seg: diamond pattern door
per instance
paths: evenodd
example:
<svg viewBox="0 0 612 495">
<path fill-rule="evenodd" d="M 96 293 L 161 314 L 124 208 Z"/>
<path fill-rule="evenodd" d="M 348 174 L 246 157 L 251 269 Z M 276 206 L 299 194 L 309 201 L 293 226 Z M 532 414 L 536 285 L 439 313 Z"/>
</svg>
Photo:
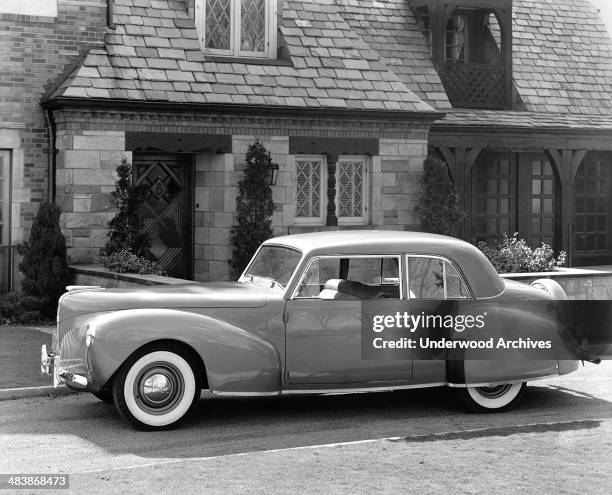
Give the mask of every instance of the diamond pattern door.
<svg viewBox="0 0 612 495">
<path fill-rule="evenodd" d="M 192 181 L 193 157 L 187 154 L 164 155 L 142 154 L 134 154 L 135 183 L 145 187 L 145 199 L 140 212 L 144 230 L 151 240 L 150 250 L 166 273 L 177 278 L 192 278 Z"/>
</svg>

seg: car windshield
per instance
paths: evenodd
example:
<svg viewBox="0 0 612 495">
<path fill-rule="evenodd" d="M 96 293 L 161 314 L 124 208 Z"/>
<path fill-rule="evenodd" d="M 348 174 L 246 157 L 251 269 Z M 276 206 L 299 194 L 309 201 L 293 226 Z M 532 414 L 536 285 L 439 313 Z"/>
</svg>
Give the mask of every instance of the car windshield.
<svg viewBox="0 0 612 495">
<path fill-rule="evenodd" d="M 295 249 L 278 246 L 263 246 L 255 257 L 247 270 L 239 280 L 244 281 L 254 277 L 268 279 L 284 287 L 286 286 L 296 268 L 301 257 L 301 253 Z"/>
</svg>

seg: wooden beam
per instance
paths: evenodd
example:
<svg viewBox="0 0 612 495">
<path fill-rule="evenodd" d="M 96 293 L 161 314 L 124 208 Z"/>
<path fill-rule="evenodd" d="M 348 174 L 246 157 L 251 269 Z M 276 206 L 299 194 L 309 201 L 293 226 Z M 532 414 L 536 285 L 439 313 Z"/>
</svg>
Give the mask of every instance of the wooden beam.
<svg viewBox="0 0 612 495">
<path fill-rule="evenodd" d="M 581 150 L 575 150 L 572 157 L 571 164 L 571 183 L 573 184 L 579 167 L 582 162 L 587 154 L 588 150 L 583 149 Z"/>
<path fill-rule="evenodd" d="M 477 147 L 472 147 L 474 148 L 470 148 L 467 152 L 466 159 L 466 173 L 469 172 L 469 171 L 474 164 L 477 158 L 481 152 L 483 148 Z"/>
<path fill-rule="evenodd" d="M 456 169 L 456 160 L 454 150 L 451 148 L 441 146 L 437 148 L 442 154 L 449 168 L 451 174 L 451 178 L 455 181 Z"/>
</svg>

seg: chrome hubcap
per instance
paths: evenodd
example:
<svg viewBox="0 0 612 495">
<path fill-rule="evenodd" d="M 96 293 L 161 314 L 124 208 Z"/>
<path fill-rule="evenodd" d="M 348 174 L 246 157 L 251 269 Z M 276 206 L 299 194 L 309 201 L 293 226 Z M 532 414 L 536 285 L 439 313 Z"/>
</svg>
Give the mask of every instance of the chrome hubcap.
<svg viewBox="0 0 612 495">
<path fill-rule="evenodd" d="M 146 399 L 155 404 L 160 404 L 167 400 L 171 395 L 174 388 L 172 381 L 164 374 L 160 373 L 149 376 L 144 382 L 143 387 L 143 393 Z"/>
<path fill-rule="evenodd" d="M 173 364 L 159 362 L 150 364 L 139 373 L 134 384 L 134 396 L 139 407 L 143 410 L 151 414 L 158 415 L 167 413 L 174 409 L 183 397 L 185 385 L 183 377 L 180 371 Z"/>
<path fill-rule="evenodd" d="M 490 387 L 481 387 L 477 388 L 478 393 L 483 397 L 491 399 L 498 398 L 503 396 L 510 390 L 511 386 L 510 384 L 501 385 Z"/>
</svg>

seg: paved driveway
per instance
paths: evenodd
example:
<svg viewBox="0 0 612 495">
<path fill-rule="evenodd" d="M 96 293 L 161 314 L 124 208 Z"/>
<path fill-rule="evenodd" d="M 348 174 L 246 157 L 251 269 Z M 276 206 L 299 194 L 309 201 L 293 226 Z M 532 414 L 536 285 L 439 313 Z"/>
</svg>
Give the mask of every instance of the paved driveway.
<svg viewBox="0 0 612 495">
<path fill-rule="evenodd" d="M 88 395 L 0 402 L 0 472 L 46 473 L 57 472 L 70 473 L 73 488 L 90 493 L 106 493 L 120 489 L 143 493 L 182 491 L 189 493 L 345 493 L 374 492 L 432 493 L 451 490 L 455 493 L 609 493 L 612 482 L 612 362 L 606 362 L 599 366 L 589 365 L 576 374 L 531 384 L 517 410 L 505 414 L 473 415 L 460 410 L 446 389 L 341 396 L 264 399 L 221 399 L 204 396 L 194 416 L 179 430 L 154 433 L 135 432 L 120 420 L 112 407 Z"/>
</svg>

